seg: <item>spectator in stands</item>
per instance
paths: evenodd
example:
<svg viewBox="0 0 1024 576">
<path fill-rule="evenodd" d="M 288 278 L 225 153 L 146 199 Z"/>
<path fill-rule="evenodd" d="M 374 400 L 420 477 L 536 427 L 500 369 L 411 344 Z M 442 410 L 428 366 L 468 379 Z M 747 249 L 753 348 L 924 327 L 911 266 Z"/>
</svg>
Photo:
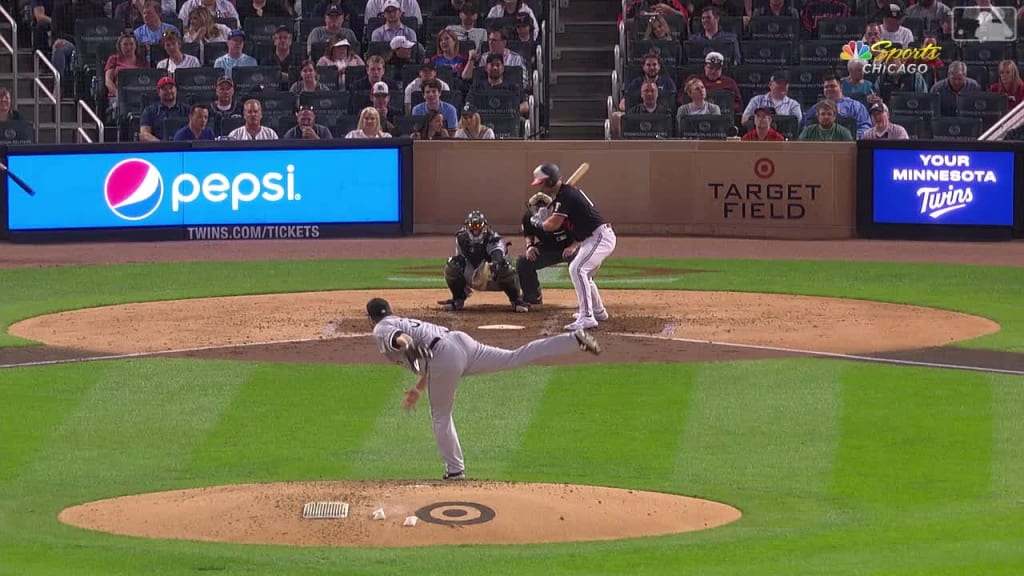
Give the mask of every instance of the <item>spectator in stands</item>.
<svg viewBox="0 0 1024 576">
<path fill-rule="evenodd" d="M 422 47 L 417 43 L 411 41 L 401 36 L 397 36 L 390 40 L 390 51 L 385 58 L 385 66 L 389 69 L 393 69 L 396 76 L 402 77 L 402 69 L 406 66 L 416 66 L 425 61 L 425 56 Z"/>
<path fill-rule="evenodd" d="M 488 37 L 489 51 L 481 55 L 474 50 L 469 51 L 469 60 L 473 63 L 472 67 L 468 65 L 463 69 L 462 79 L 472 82 L 474 74 L 473 66 L 485 67 L 490 55 L 498 55 L 502 56 L 504 67 L 513 67 L 517 66 L 522 68 L 523 86 L 528 83 L 528 68 L 519 54 L 507 49 L 508 35 L 507 30 L 496 28 L 490 31 Z"/>
<path fill-rule="evenodd" d="M 657 15 L 648 19 L 646 28 L 643 37 L 646 40 L 673 40 L 674 38 L 672 31 L 664 17 Z"/>
<path fill-rule="evenodd" d="M 163 47 L 168 57 L 157 62 L 156 68 L 166 70 L 172 75 L 176 69 L 183 68 L 197 68 L 201 67 L 200 61 L 195 56 L 183 53 L 181 39 L 175 31 L 169 30 L 163 35 Z"/>
<path fill-rule="evenodd" d="M 53 0 L 32 0 L 31 5 L 35 31 L 33 42 L 35 48 L 49 54 L 54 67 L 61 73 L 70 65 L 75 51 L 75 46 L 70 40 L 74 33 L 74 14 L 68 14 L 67 5 L 70 3 Z M 14 13 L 13 9 L 8 7 L 9 12 Z"/>
<path fill-rule="evenodd" d="M 753 10 L 753 18 L 768 17 L 781 17 L 799 19 L 800 15 L 796 8 L 787 0 L 771 0 L 758 7 Z"/>
<path fill-rule="evenodd" d="M 523 0 L 501 0 L 491 8 L 486 17 L 489 19 L 493 19 L 509 17 L 514 17 L 521 13 L 528 15 L 532 25 L 533 30 L 539 30 L 539 24 L 533 11 Z M 531 39 L 536 40 L 535 34 Z"/>
<path fill-rule="evenodd" d="M 446 31 L 453 35 L 456 40 L 454 50 L 458 52 L 458 41 L 471 41 L 475 44 L 476 50 L 480 51 L 482 46 L 487 37 L 487 31 L 477 26 L 478 16 L 477 10 L 472 0 L 466 0 L 462 5 L 459 11 L 459 23 L 450 25 L 445 28 Z M 440 43 L 440 34 L 437 39 Z"/>
<path fill-rule="evenodd" d="M 243 31 L 235 29 L 228 34 L 227 53 L 217 58 L 214 62 L 214 67 L 223 69 L 225 76 L 231 78 L 233 68 L 238 67 L 254 67 L 258 66 L 257 60 L 251 56 L 243 52 L 245 43 L 245 35 Z"/>
<path fill-rule="evenodd" d="M 927 83 L 923 75 L 917 72 L 908 73 L 904 65 L 909 61 L 902 59 L 887 60 L 887 66 L 891 67 L 893 71 L 878 75 L 876 80 L 875 93 L 869 94 L 867 99 L 869 103 L 889 100 L 894 92 L 911 92 L 924 93 L 928 91 Z"/>
<path fill-rule="evenodd" d="M 626 15 L 627 19 L 631 20 L 635 19 L 638 15 L 651 15 L 656 14 L 664 18 L 669 15 L 675 15 L 681 17 L 685 23 L 689 18 L 690 10 L 677 0 L 630 0 L 626 7 Z M 621 12 L 618 18 L 618 23 L 622 22 Z"/>
<path fill-rule="evenodd" d="M 909 47 L 914 41 L 914 37 L 913 33 L 909 28 L 902 26 L 903 12 L 902 8 L 897 4 L 890 4 L 888 8 L 883 12 L 882 39 L 891 41 L 904 47 Z"/>
<path fill-rule="evenodd" d="M 914 4 L 908 7 L 905 11 L 905 17 L 924 20 L 924 28 L 927 30 L 934 30 L 939 28 L 942 21 L 952 17 L 952 10 L 948 5 L 938 0 L 917 0 Z"/>
<path fill-rule="evenodd" d="M 390 107 L 390 90 L 387 84 L 383 82 L 376 82 L 371 91 L 371 97 L 372 107 L 377 110 L 378 116 L 382 122 L 384 130 L 389 133 L 395 133 L 395 119 L 398 114 L 395 110 Z"/>
<path fill-rule="evenodd" d="M 313 29 L 309 34 L 307 38 L 307 53 L 312 57 L 313 45 L 320 43 L 328 43 L 333 37 L 340 36 L 349 41 L 352 46 L 360 46 L 359 42 L 354 32 L 350 28 L 345 26 L 348 16 L 340 4 L 332 4 L 326 8 L 324 16 L 325 25 Z"/>
<path fill-rule="evenodd" d="M 717 43 L 732 43 L 731 57 L 733 65 L 739 64 L 741 60 L 739 41 L 735 33 L 721 29 L 720 24 L 721 14 L 717 7 L 711 6 L 705 6 L 701 12 L 701 22 L 702 30 L 698 33 L 693 34 L 689 37 L 688 41 L 709 49 Z"/>
<path fill-rule="evenodd" d="M 928 30 L 922 35 L 921 45 L 922 47 L 937 46 L 939 43 L 938 35 L 939 33 L 933 30 Z M 936 70 L 945 66 L 945 65 L 941 58 L 935 58 L 931 59 L 924 59 L 910 60 L 909 63 L 920 64 L 925 64 Z"/>
<path fill-rule="evenodd" d="M 690 100 L 690 102 L 679 107 L 676 114 L 677 125 L 682 125 L 682 120 L 685 116 L 702 115 L 721 115 L 721 110 L 719 106 L 706 100 L 706 87 L 701 79 L 694 77 L 688 80 L 684 85 L 684 89 Z"/>
<path fill-rule="evenodd" d="M 796 100 L 788 97 L 789 77 L 785 70 L 780 70 L 773 73 L 769 82 L 769 89 L 768 93 L 753 96 L 741 116 L 741 124 L 746 124 L 751 119 L 758 108 L 771 108 L 773 115 L 780 115 L 802 117 L 801 106 Z"/>
<path fill-rule="evenodd" d="M 830 99 L 826 99 L 817 103 L 812 109 L 817 118 L 817 124 L 813 123 L 806 126 L 799 135 L 798 140 L 823 141 L 853 141 L 854 137 L 848 129 L 837 122 L 837 107 L 834 101 Z"/>
<path fill-rule="evenodd" d="M 0 88 L 0 122 L 15 121 L 25 121 L 24 117 L 20 112 L 15 109 L 11 92 L 9 88 L 4 86 Z"/>
<path fill-rule="evenodd" d="M 455 133 L 454 139 L 470 139 L 495 140 L 495 134 L 491 128 L 481 123 L 481 120 L 476 108 L 471 102 L 466 102 L 461 111 L 461 115 L 458 128 Z"/>
<path fill-rule="evenodd" d="M 438 16 L 447 17 L 458 17 L 461 9 L 466 3 L 474 1 L 472 0 L 451 0 L 448 2 L 444 2 L 443 0 L 439 0 L 440 5 L 435 5 L 432 15 L 436 17 Z"/>
<path fill-rule="evenodd" d="M 728 91 L 733 93 L 734 99 L 733 111 L 738 113 L 743 110 L 742 97 L 739 88 L 734 79 L 723 75 L 724 57 L 719 52 L 710 52 L 705 55 L 704 71 L 702 75 L 692 75 L 686 79 L 699 78 L 707 90 Z M 677 104 L 682 105 L 685 100 L 685 91 L 681 91 L 677 96 Z"/>
<path fill-rule="evenodd" d="M 383 16 L 387 18 L 387 9 L 391 2 L 397 3 L 397 7 L 402 15 L 415 18 L 418 26 L 422 26 L 423 20 L 421 9 L 417 0 L 368 0 L 366 6 L 364 16 L 364 24 L 369 24 L 371 18 Z"/>
<path fill-rule="evenodd" d="M 113 18 L 124 23 L 125 28 L 128 28 L 143 20 L 142 11 L 147 0 L 129 0 L 121 3 L 115 3 Z M 162 13 L 177 17 L 177 8 L 175 0 L 171 0 L 170 12 L 162 7 Z"/>
<path fill-rule="evenodd" d="M 516 92 L 522 97 L 522 89 L 516 84 L 505 79 L 505 65 L 502 57 L 497 54 L 490 54 L 487 58 L 486 65 L 486 74 L 483 79 L 479 79 L 472 84 L 467 97 L 467 101 L 472 101 L 476 93 L 483 91 L 505 91 Z M 529 105 L 526 99 L 522 98 L 519 107 L 519 111 L 523 116 L 527 116 L 529 111 Z"/>
<path fill-rule="evenodd" d="M 953 18 L 952 13 L 950 15 L 944 18 L 940 19 L 939 23 L 940 27 L 938 33 L 940 42 L 953 41 Z"/>
<path fill-rule="evenodd" d="M 198 103 L 191 106 L 188 118 L 188 123 L 177 131 L 173 137 L 173 141 L 212 140 L 216 139 L 212 130 L 208 127 L 209 117 L 209 110 L 204 104 Z"/>
<path fill-rule="evenodd" d="M 141 55 L 138 43 L 134 35 L 130 32 L 123 32 L 117 41 L 117 52 L 107 58 L 104 68 L 104 80 L 108 98 L 108 109 L 115 110 L 117 103 L 117 73 L 122 70 L 140 68 L 147 68 L 148 64 Z"/>
<path fill-rule="evenodd" d="M 244 104 L 244 125 L 233 130 L 228 135 L 229 140 L 275 140 L 279 139 L 277 132 L 273 129 L 262 125 L 262 105 L 260 101 L 255 99 L 249 99 Z"/>
<path fill-rule="evenodd" d="M 931 92 L 939 94 L 941 114 L 945 116 L 956 116 L 957 100 L 959 95 L 964 92 L 980 91 L 981 88 L 977 81 L 967 76 L 967 65 L 961 61 L 955 61 L 949 64 L 947 77 L 937 83 L 931 88 Z"/>
<path fill-rule="evenodd" d="M 775 109 L 770 106 L 759 106 L 753 112 L 754 124 L 754 128 L 746 132 L 741 139 L 744 141 L 784 141 L 786 138 L 772 127 L 772 122 L 775 115 Z"/>
<path fill-rule="evenodd" d="M 459 51 L 459 42 L 455 34 L 449 29 L 440 31 L 437 37 L 437 53 L 430 57 L 429 61 L 436 66 L 449 66 L 452 70 L 453 76 L 457 77 L 461 77 L 466 66 L 467 60 Z"/>
<path fill-rule="evenodd" d="M 357 129 L 350 131 L 344 138 L 351 139 L 382 138 L 392 137 L 390 133 L 381 131 L 380 118 L 378 111 L 372 107 L 367 107 L 362 110 L 360 116 Z"/>
<path fill-rule="evenodd" d="M 656 83 L 652 81 L 647 81 L 641 86 L 640 90 L 641 102 L 629 109 L 628 114 L 650 114 L 671 115 L 674 113 L 659 100 L 659 91 Z"/>
<path fill-rule="evenodd" d="M 389 90 L 398 90 L 398 84 L 393 80 L 384 77 L 385 71 L 385 62 L 382 56 L 376 55 L 367 57 L 366 76 L 353 81 L 349 89 L 351 92 L 368 91 L 379 82 L 383 82 L 388 86 Z"/>
<path fill-rule="evenodd" d="M 222 76 L 217 80 L 215 88 L 215 97 L 210 107 L 211 116 L 220 124 L 226 118 L 243 116 L 243 109 L 241 103 L 236 100 L 236 92 L 234 80 L 226 76 Z"/>
<path fill-rule="evenodd" d="M 690 9 L 690 11 L 698 14 L 702 12 L 704 8 L 713 7 L 718 11 L 719 15 L 733 19 L 739 19 L 747 15 L 746 1 L 742 0 L 703 0 L 693 5 L 697 10 Z M 747 19 L 743 18 L 745 24 Z"/>
<path fill-rule="evenodd" d="M 872 21 L 867 23 L 862 41 L 869 46 L 871 46 L 882 40 L 883 27 L 880 21 Z"/>
<path fill-rule="evenodd" d="M 239 16 L 234 4 L 229 0 L 185 0 L 180 9 L 178 15 L 179 19 L 183 22 L 188 22 L 191 14 L 197 8 L 202 7 L 208 10 L 213 18 L 226 19 L 233 19 L 234 23 L 229 26 L 229 28 L 235 28 L 240 27 Z"/>
<path fill-rule="evenodd" d="M 343 80 L 344 70 L 349 66 L 365 66 L 365 61 L 357 54 L 353 52 L 351 43 L 346 39 L 339 36 L 335 36 L 333 43 L 329 43 L 325 46 L 324 53 L 316 64 L 318 67 L 325 66 L 335 66 L 339 71 L 339 81 L 344 85 Z"/>
<path fill-rule="evenodd" d="M 537 32 L 533 27 L 533 21 L 529 15 L 524 13 L 518 13 L 515 18 L 514 38 L 512 39 L 519 43 L 528 47 L 529 54 L 533 54 L 537 41 Z M 531 58 L 523 58 L 528 61 Z"/>
<path fill-rule="evenodd" d="M 823 79 L 823 91 L 825 98 L 810 108 L 803 118 L 801 126 L 808 126 L 813 118 L 822 116 L 817 112 L 824 102 L 830 102 L 833 109 L 833 121 L 836 114 L 854 118 L 856 122 L 858 135 L 872 126 L 866 107 L 861 102 L 844 96 L 839 80 L 835 75 L 829 74 Z"/>
<path fill-rule="evenodd" d="M 990 92 L 1007 94 L 1008 99 L 1008 106 L 1011 109 L 1024 100 L 1024 81 L 1022 81 L 1017 64 L 1011 60 L 1004 60 L 999 63 L 998 68 L 999 81 L 991 85 Z"/>
<path fill-rule="evenodd" d="M 450 91 L 451 87 L 445 82 L 437 78 L 437 71 L 434 63 L 426 62 L 420 66 L 418 76 L 414 79 L 405 87 L 404 94 L 404 105 L 407 114 L 411 112 L 412 104 L 412 97 L 414 93 L 422 91 L 422 86 L 425 82 L 436 79 L 440 85 L 442 91 Z"/>
<path fill-rule="evenodd" d="M 204 44 L 218 42 L 226 42 L 230 33 L 230 29 L 225 25 L 215 22 L 211 12 L 204 7 L 200 6 L 193 10 L 190 15 L 188 21 L 188 26 L 184 33 L 184 39 L 186 43 L 193 43 Z"/>
<path fill-rule="evenodd" d="M 645 55 L 642 69 L 644 74 L 632 80 L 624 89 L 622 97 L 617 105 L 617 110 L 613 111 L 610 120 L 610 129 L 612 137 L 618 139 L 621 133 L 621 118 L 627 110 L 627 95 L 642 94 L 642 85 L 648 82 L 653 82 L 657 87 L 659 94 L 676 94 L 676 86 L 674 80 L 667 75 L 662 75 L 660 57 L 656 52 L 650 52 Z"/>
<path fill-rule="evenodd" d="M 449 131 L 445 127 L 446 121 L 443 115 L 438 111 L 432 110 L 425 113 L 425 117 L 423 121 L 423 125 L 420 130 L 412 133 L 410 137 L 414 139 L 425 140 L 450 139 Z"/>
<path fill-rule="evenodd" d="M 236 0 L 236 8 L 240 22 L 244 29 L 247 19 L 252 18 L 272 17 L 283 18 L 294 16 L 287 5 L 279 0 Z"/>
<path fill-rule="evenodd" d="M 801 14 L 801 23 L 805 36 L 810 37 L 816 37 L 818 29 L 818 22 L 823 19 L 834 18 L 845 18 L 850 16 L 850 6 L 841 0 L 808 0 L 804 4 Z"/>
<path fill-rule="evenodd" d="M 158 142 L 164 139 L 164 121 L 171 118 L 189 118 L 189 106 L 177 100 L 177 90 L 173 76 L 164 76 L 157 83 L 158 101 L 151 104 L 143 110 L 140 121 L 140 141 Z"/>
<path fill-rule="evenodd" d="M 172 31 L 180 36 L 181 32 L 178 28 L 170 24 L 164 23 L 161 18 L 161 7 L 159 2 L 152 1 L 146 3 L 142 12 L 143 20 L 143 24 L 134 29 L 134 35 L 140 45 L 146 46 L 160 42 L 167 31 Z"/>
<path fill-rule="evenodd" d="M 372 31 L 371 37 L 371 41 L 378 42 L 389 42 L 396 37 L 400 36 L 412 42 L 416 42 L 417 38 L 416 31 L 410 28 L 403 23 L 401 19 L 403 14 L 399 0 L 385 0 L 384 5 L 384 24 Z"/>
<path fill-rule="evenodd" d="M 347 15 L 355 15 L 360 12 L 355 7 L 353 0 L 306 0 L 315 2 L 311 11 L 307 12 L 303 9 L 307 17 L 321 18 L 325 15 L 328 8 L 333 5 L 337 5 Z M 361 0 L 357 0 L 360 6 L 365 6 Z M 347 20 L 350 28 L 352 28 L 351 24 L 351 20 Z"/>
<path fill-rule="evenodd" d="M 870 20 L 876 20 L 881 23 L 882 13 L 887 10 L 890 4 L 895 3 L 903 7 L 904 3 L 900 0 L 856 0 L 856 3 L 851 3 L 851 7 L 854 13 L 860 16 L 866 17 Z"/>
<path fill-rule="evenodd" d="M 422 87 L 424 102 L 418 104 L 412 108 L 412 115 L 424 115 L 432 111 L 437 111 L 442 114 L 447 129 L 453 131 L 456 129 L 458 122 L 458 113 L 454 106 L 447 102 L 441 100 L 442 84 L 436 79 L 423 81 Z"/>
<path fill-rule="evenodd" d="M 848 76 L 841 78 L 841 86 L 844 94 L 856 95 L 860 94 L 867 95 L 874 92 L 874 83 L 865 77 L 865 71 L 868 61 L 864 60 L 855 59 L 847 61 Z"/>
<path fill-rule="evenodd" d="M 296 113 L 297 125 L 288 130 L 281 138 L 286 140 L 295 139 L 307 139 L 320 140 L 334 138 L 329 128 L 320 124 L 316 123 L 316 115 L 313 106 L 309 105 L 299 105 Z"/>
<path fill-rule="evenodd" d="M 897 124 L 890 122 L 889 115 L 889 110 L 886 104 L 882 102 L 877 102 L 871 105 L 870 112 L 872 123 L 872 127 L 865 131 L 859 138 L 869 140 L 908 140 L 909 136 L 905 128 Z"/>
<path fill-rule="evenodd" d="M 307 92 L 329 91 L 329 87 L 317 80 L 316 64 L 310 60 L 306 60 L 300 67 L 299 79 L 290 87 L 289 92 L 295 94 L 299 94 Z"/>
<path fill-rule="evenodd" d="M 279 26 L 275 32 L 272 39 L 275 51 L 259 64 L 267 66 L 275 66 L 280 68 L 280 90 L 287 91 L 296 78 L 302 63 L 302 56 L 292 50 L 293 40 L 293 32 L 289 26 Z"/>
</svg>

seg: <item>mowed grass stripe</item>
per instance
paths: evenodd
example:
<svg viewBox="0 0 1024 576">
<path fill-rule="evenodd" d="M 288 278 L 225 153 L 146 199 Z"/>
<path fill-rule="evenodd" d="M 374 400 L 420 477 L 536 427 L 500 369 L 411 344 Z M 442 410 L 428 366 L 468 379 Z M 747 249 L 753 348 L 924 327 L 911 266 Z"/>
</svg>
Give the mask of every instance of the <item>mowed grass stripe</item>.
<svg viewBox="0 0 1024 576">
<path fill-rule="evenodd" d="M 373 415 L 379 413 L 383 405 L 394 401 L 395 380 L 400 374 L 394 367 L 382 366 L 355 367 L 282 364 L 260 364 L 249 376 L 231 406 L 226 410 L 193 459 L 191 470 L 196 476 L 223 482 L 249 482 L 279 480 L 329 480 L 344 477 L 360 477 L 359 462 L 352 457 L 353 450 L 362 444 L 374 425 Z"/>
<path fill-rule="evenodd" d="M 988 494 L 992 469 L 993 397 L 987 374 L 962 371 L 862 365 L 851 365 L 844 376 L 840 442 L 832 492 L 837 499 L 846 501 L 852 506 L 865 506 L 889 510 L 919 507 L 953 506 Z"/>
<path fill-rule="evenodd" d="M 697 374 L 679 450 L 674 460 L 679 491 L 723 500 L 743 510 L 748 522 L 776 524 L 784 523 L 777 515 L 809 515 L 821 517 L 829 512 L 823 503 L 829 488 L 837 439 L 836 420 L 840 411 L 841 377 L 845 364 L 833 361 L 798 359 L 703 364 Z M 765 493 L 773 493 L 772 502 L 762 499 Z"/>
<path fill-rule="evenodd" d="M 668 487 L 687 403 L 694 366 L 686 364 L 640 364 L 634 365 L 594 365 L 558 368 L 546 389 L 524 439 L 509 468 L 522 480 L 591 483 L 615 486 L 664 489 Z"/>
<path fill-rule="evenodd" d="M 1005 375 L 990 374 L 986 377 L 992 390 L 993 422 L 992 459 L 992 478 L 991 491 L 998 500 L 1009 501 L 1019 507 L 1024 500 L 1024 378 Z"/>
<path fill-rule="evenodd" d="M 454 419 L 462 447 L 468 475 L 475 480 L 487 478 L 511 479 L 515 476 L 509 463 L 520 447 L 522 440 L 555 369 L 550 367 L 531 367 L 509 372 L 501 372 L 463 378 L 456 395 Z M 415 412 L 408 414 L 400 406 L 404 390 L 415 383 L 415 377 L 406 372 L 401 386 L 395 387 L 388 402 L 378 415 L 372 431 L 353 455 L 361 464 L 352 473 L 358 477 L 375 478 L 393 477 L 439 479 L 444 471 L 433 436 L 428 396 L 422 397 Z"/>
</svg>

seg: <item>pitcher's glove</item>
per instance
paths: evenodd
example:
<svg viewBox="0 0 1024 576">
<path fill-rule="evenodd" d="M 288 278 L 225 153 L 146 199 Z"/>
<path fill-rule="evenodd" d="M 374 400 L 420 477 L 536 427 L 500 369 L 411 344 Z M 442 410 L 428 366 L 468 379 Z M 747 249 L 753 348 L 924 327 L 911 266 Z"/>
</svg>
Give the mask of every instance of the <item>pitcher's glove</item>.
<svg viewBox="0 0 1024 576">
<path fill-rule="evenodd" d="M 550 196 L 543 192 L 537 192 L 526 202 L 533 215 L 537 214 L 539 209 L 552 205 L 553 200 Z"/>
<path fill-rule="evenodd" d="M 406 360 L 412 371 L 418 375 L 422 375 L 426 372 L 429 359 L 432 358 L 432 352 L 427 346 L 421 345 L 412 345 L 403 349 Z"/>
</svg>

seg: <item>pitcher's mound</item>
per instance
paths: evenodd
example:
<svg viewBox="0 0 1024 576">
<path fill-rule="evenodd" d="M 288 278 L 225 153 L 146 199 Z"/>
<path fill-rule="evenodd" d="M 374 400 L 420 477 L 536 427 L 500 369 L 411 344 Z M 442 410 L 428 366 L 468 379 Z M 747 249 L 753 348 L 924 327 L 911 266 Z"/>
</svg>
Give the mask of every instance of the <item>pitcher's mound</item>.
<svg viewBox="0 0 1024 576">
<path fill-rule="evenodd" d="M 253 484 L 224 486 L 126 496 L 82 504 L 61 511 L 59 521 L 78 527 L 118 534 L 155 538 L 301 546 L 372 546 L 395 547 L 462 544 L 505 544 L 618 539 L 669 534 L 713 528 L 740 519 L 740 511 L 725 504 L 664 493 L 564 484 L 473 482 L 426 483 L 392 481 Z M 346 502 L 349 510 L 347 518 L 303 519 L 303 507 L 309 502 Z M 373 520 L 374 510 L 384 509 L 384 519 Z M 418 518 L 414 526 L 403 526 L 410 515 Z"/>
</svg>

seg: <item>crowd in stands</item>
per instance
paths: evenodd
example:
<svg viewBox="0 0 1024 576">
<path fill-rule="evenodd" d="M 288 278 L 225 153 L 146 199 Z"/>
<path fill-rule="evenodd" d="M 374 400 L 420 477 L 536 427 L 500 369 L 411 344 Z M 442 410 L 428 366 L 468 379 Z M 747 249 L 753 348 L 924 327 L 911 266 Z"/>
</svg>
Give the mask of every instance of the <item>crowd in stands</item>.
<svg viewBox="0 0 1024 576">
<path fill-rule="evenodd" d="M 117 127 L 119 140 L 330 138 L 371 138 L 404 135 L 426 139 L 451 138 L 486 139 L 522 137 L 529 113 L 540 26 L 544 18 L 542 7 L 525 0 L 490 0 L 487 6 L 476 0 L 131 0 L 64 2 L 60 0 L 32 0 L 34 46 L 45 51 L 64 78 L 63 90 L 88 101 L 108 125 Z M 0 115 L 4 100 L 0 91 Z"/>
<path fill-rule="evenodd" d="M 1024 99 L 1024 86 L 1017 63 L 1024 62 L 1024 45 L 1015 38 L 1018 25 L 1024 31 L 1024 10 L 1012 0 L 918 0 L 805 0 L 708 0 L 696 5 L 681 0 L 629 0 L 623 21 L 627 30 L 621 94 L 614 95 L 609 116 L 609 135 L 614 138 L 710 138 L 835 140 L 931 138 L 947 139 L 976 138 Z M 978 22 L 992 23 L 983 38 L 965 38 L 952 28 L 956 6 Z M 874 48 L 871 58 L 859 58 L 853 40 Z M 887 61 L 879 63 L 879 50 L 896 50 Z"/>
</svg>

